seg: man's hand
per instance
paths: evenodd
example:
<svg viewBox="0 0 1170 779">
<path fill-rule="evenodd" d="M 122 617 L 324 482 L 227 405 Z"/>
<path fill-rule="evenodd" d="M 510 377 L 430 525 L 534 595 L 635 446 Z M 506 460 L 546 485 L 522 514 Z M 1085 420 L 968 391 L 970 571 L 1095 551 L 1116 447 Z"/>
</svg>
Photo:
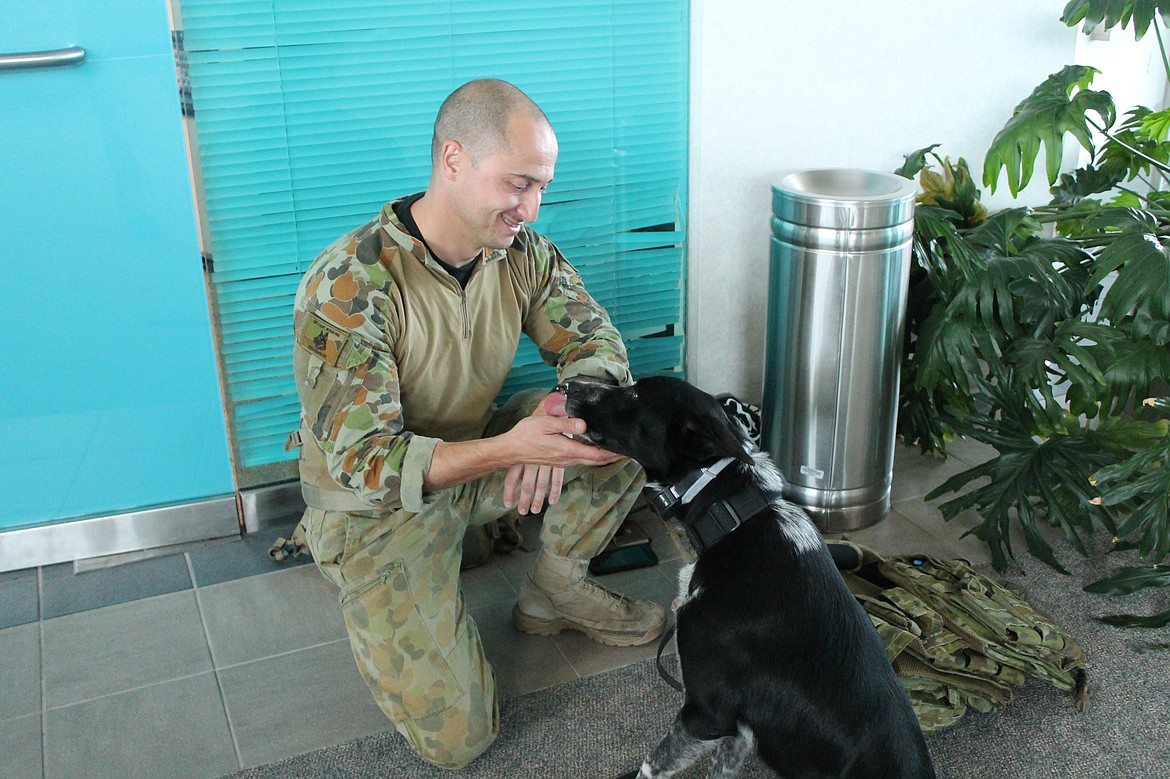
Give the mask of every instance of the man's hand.
<svg viewBox="0 0 1170 779">
<path fill-rule="evenodd" d="M 603 465 L 618 461 L 620 456 L 594 446 L 573 440 L 567 436 L 583 433 L 585 429 L 584 421 L 566 417 L 563 394 L 553 392 L 539 404 L 530 417 L 517 424 L 506 436 L 515 435 L 518 445 L 533 449 L 533 457 L 509 468 L 504 484 L 504 505 L 509 508 L 515 507 L 519 514 L 538 513 L 546 504 L 551 506 L 559 500 L 563 484 L 565 467 L 573 465 Z"/>
</svg>

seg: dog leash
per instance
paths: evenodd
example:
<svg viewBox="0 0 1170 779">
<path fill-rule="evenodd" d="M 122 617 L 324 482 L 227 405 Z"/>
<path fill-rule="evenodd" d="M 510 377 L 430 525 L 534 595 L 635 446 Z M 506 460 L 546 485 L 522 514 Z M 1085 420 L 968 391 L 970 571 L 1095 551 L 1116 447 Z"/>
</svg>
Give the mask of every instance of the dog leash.
<svg viewBox="0 0 1170 779">
<path fill-rule="evenodd" d="M 684 687 L 681 681 L 673 677 L 663 664 L 662 657 L 664 651 L 668 643 L 675 633 L 677 621 L 676 619 L 664 632 L 660 641 L 657 653 L 656 663 L 658 672 L 660 676 L 666 683 L 679 692 L 684 692 Z"/>
</svg>

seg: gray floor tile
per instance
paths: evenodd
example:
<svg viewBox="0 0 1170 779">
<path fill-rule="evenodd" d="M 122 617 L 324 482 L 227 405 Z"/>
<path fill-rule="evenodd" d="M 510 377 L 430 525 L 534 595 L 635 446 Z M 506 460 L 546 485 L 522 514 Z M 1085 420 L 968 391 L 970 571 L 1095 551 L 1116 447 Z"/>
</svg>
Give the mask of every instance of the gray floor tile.
<svg viewBox="0 0 1170 779">
<path fill-rule="evenodd" d="M 472 609 L 491 604 L 514 600 L 517 595 L 493 559 L 482 565 L 460 572 L 460 588 L 464 598 L 465 608 Z"/>
<path fill-rule="evenodd" d="M 949 455 L 958 459 L 971 466 L 978 465 L 998 455 L 997 450 L 991 446 L 970 438 L 959 438 L 948 443 L 947 450 Z"/>
<path fill-rule="evenodd" d="M 230 724 L 236 740 L 242 765 L 249 767 L 391 729 L 392 725 L 374 702 L 356 666 L 347 640 L 220 670 L 219 675 Z"/>
<path fill-rule="evenodd" d="M 237 770 L 238 765 L 215 675 L 210 673 L 168 682 L 45 712 L 45 779 L 76 779 L 80 777 L 133 777 L 137 779 L 207 779 Z"/>
<path fill-rule="evenodd" d="M 525 538 L 531 541 L 537 548 L 530 552 L 519 549 L 506 553 L 493 555 L 493 561 L 502 574 L 517 594 L 525 576 L 532 568 L 539 550 L 539 519 L 526 517 L 521 520 L 521 530 Z M 651 538 L 651 545 L 661 562 L 679 559 L 680 553 L 679 547 L 671 538 L 663 520 L 646 508 L 642 508 L 631 515 Z"/>
<path fill-rule="evenodd" d="M 516 549 L 512 551 L 493 555 L 493 562 L 513 590 L 514 595 L 518 594 L 520 586 L 525 576 L 531 569 L 539 552 L 540 546 L 539 533 L 541 519 L 533 517 L 523 517 L 520 522 L 520 529 L 526 541 L 533 545 L 533 551 L 526 551 L 522 549 Z"/>
<path fill-rule="evenodd" d="M 211 659 L 193 591 L 175 593 L 47 620 L 43 624 L 44 635 L 43 666 L 46 708 L 62 706 L 151 684 L 211 671 Z"/>
<path fill-rule="evenodd" d="M 550 638 L 521 633 L 513 627 L 511 617 L 513 603 L 502 603 L 474 610 L 470 612 L 479 630 L 485 653 L 496 674 L 498 691 L 501 698 L 509 698 L 578 678 L 575 672 Z"/>
<path fill-rule="evenodd" d="M 301 567 L 200 588 L 198 593 L 215 667 L 220 668 L 319 645 L 347 638 L 338 600 L 338 590 L 313 567 Z"/>
<path fill-rule="evenodd" d="M 8 779 L 42 779 L 43 773 L 42 760 L 41 713 L 8 720 L 0 721 L 0 775 Z"/>
<path fill-rule="evenodd" d="M 945 541 L 930 534 L 926 530 L 897 511 L 890 511 L 887 516 L 876 524 L 869 527 L 840 534 L 829 534 L 826 538 L 845 538 L 872 549 L 878 553 L 887 555 L 900 554 L 924 554 L 942 557 L 955 557 L 955 550 Z"/>
<path fill-rule="evenodd" d="M 278 537 L 290 538 L 300 517 L 241 537 L 222 542 L 208 542 L 197 545 L 187 551 L 195 579 L 196 586 L 203 587 L 256 575 L 312 564 L 312 558 L 308 553 L 278 561 L 269 556 L 268 550 Z"/>
<path fill-rule="evenodd" d="M 667 522 L 646 506 L 638 511 L 631 514 L 630 519 L 637 523 L 651 538 L 651 546 L 661 562 L 676 560 L 680 558 L 682 551 L 668 529 Z"/>
<path fill-rule="evenodd" d="M 895 450 L 894 467 L 891 494 L 894 503 L 916 498 L 920 499 L 942 484 L 951 477 L 970 468 L 969 464 L 955 457 L 944 459 L 930 455 L 922 455 L 915 449 L 899 445 Z"/>
<path fill-rule="evenodd" d="M 175 554 L 82 573 L 75 573 L 71 563 L 42 567 L 42 593 L 43 601 L 42 618 L 47 619 L 188 589 L 192 586 L 185 555 Z"/>
<path fill-rule="evenodd" d="M 19 571 L 0 573 L 0 630 L 18 625 L 36 622 L 39 618 L 39 596 L 36 569 L 27 569 Z"/>
<path fill-rule="evenodd" d="M 957 555 L 976 564 L 991 564 L 990 550 L 980 538 L 970 535 L 965 538 L 960 536 L 983 522 L 983 518 L 973 509 L 962 512 L 949 521 L 944 520 L 940 510 L 935 506 L 911 501 L 904 505 L 899 504 L 898 509 L 938 537 L 946 539 L 956 550 Z M 1013 519 L 1006 534 L 1011 548 L 1016 555 L 1028 550 L 1026 537 L 1018 521 Z M 1063 531 L 1040 520 L 1037 524 L 1037 533 L 1051 545 L 1063 545 Z M 1098 527 L 1097 533 L 1106 532 Z"/>
<path fill-rule="evenodd" d="M 895 510 L 923 528 L 932 535 L 945 541 L 953 551 L 953 555 L 964 559 L 976 565 L 990 564 L 991 558 L 987 545 L 980 539 L 973 535 L 963 536 L 979 522 L 979 516 L 973 511 L 964 512 L 949 522 L 945 520 L 938 508 L 918 500 L 912 500 L 896 504 Z"/>
<path fill-rule="evenodd" d="M 662 560 L 659 565 L 655 568 L 656 572 L 667 581 L 669 588 L 670 596 L 670 600 L 663 603 L 669 608 L 674 599 L 678 596 L 679 578 L 679 571 L 686 565 L 688 561 L 683 559 L 675 559 L 673 560 Z"/>
<path fill-rule="evenodd" d="M 0 630 L 0 721 L 24 716 L 41 711 L 41 672 L 40 625 L 35 623 Z M 0 771 L 0 776 L 7 776 L 4 772 Z"/>
</svg>

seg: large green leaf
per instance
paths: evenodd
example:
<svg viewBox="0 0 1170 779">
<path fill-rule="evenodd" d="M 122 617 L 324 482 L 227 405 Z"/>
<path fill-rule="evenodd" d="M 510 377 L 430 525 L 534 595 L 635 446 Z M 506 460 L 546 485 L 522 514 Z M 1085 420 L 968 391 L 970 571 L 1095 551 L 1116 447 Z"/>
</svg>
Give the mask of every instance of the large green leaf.
<svg viewBox="0 0 1170 779">
<path fill-rule="evenodd" d="M 1153 423 L 1133 423 L 1144 427 L 1139 432 L 1155 443 L 1132 446 L 1137 451 L 1125 461 L 1103 468 L 1092 476 L 1102 489 L 1100 505 L 1125 507 L 1128 513 L 1118 527 L 1118 534 L 1123 538 L 1136 540 L 1140 555 L 1159 564 L 1170 552 L 1170 466 L 1170 436 L 1166 435 L 1170 423 L 1163 419 Z"/>
<path fill-rule="evenodd" d="M 926 165 L 926 156 L 941 144 L 933 144 L 929 146 L 919 149 L 904 156 L 904 163 L 893 173 L 908 179 L 913 180 L 917 175 Z"/>
<path fill-rule="evenodd" d="M 1094 429 L 1068 424 L 1069 432 L 1042 438 L 1034 433 L 1046 425 L 1040 417 L 1045 411 L 1028 392 L 1021 393 L 1010 371 L 992 366 L 992 380 L 984 381 L 979 401 L 991 409 L 990 414 L 955 414 L 957 432 L 993 446 L 999 453 L 995 459 L 952 477 L 926 496 L 931 500 L 949 492 L 968 491 L 938 507 L 948 521 L 967 509 L 977 511 L 983 521 L 970 531 L 988 545 L 994 566 L 1002 570 L 1013 553 L 1010 541 L 1010 527 L 1016 523 L 1022 531 L 1030 553 L 1054 568 L 1065 572 L 1039 527 L 1041 522 L 1060 528 L 1069 544 L 1083 555 L 1089 554 L 1082 536 L 1093 532 L 1093 519 L 1098 519 L 1109 529 L 1116 528 L 1111 508 L 1094 504 L 1096 493 L 1089 476 L 1118 460 Z"/>
<path fill-rule="evenodd" d="M 1170 381 L 1170 350 L 1146 340 L 1140 341 L 1124 338 L 1113 342 L 1114 357 L 1104 368 L 1107 388 L 1100 398 L 1104 414 L 1122 414 L 1129 402 L 1145 398 L 1157 383 Z"/>
<path fill-rule="evenodd" d="M 1084 31 L 1087 35 L 1100 26 L 1109 29 L 1120 23 L 1123 30 L 1132 19 L 1134 25 L 1135 39 L 1139 40 L 1147 31 L 1154 18 L 1155 13 L 1159 13 L 1164 23 L 1170 24 L 1170 0 L 1070 0 L 1061 17 L 1061 21 L 1071 27 L 1084 20 Z"/>
<path fill-rule="evenodd" d="M 1148 339 L 1158 346 L 1170 346 L 1170 251 L 1155 234 L 1132 231 L 1117 237 L 1100 252 L 1095 270 L 1086 283 L 1089 290 L 1097 286 L 1110 274 L 1116 272 L 1116 276 L 1102 298 L 1099 317 L 1115 325 L 1126 324 L 1131 335 L 1137 339 Z"/>
<path fill-rule="evenodd" d="M 1149 616 L 1127 614 L 1121 614 L 1096 617 L 1094 619 L 1110 626 L 1127 628 L 1133 627 L 1157 629 L 1170 625 L 1170 610 Z"/>
<path fill-rule="evenodd" d="M 1170 586 L 1170 567 L 1158 565 L 1148 566 L 1128 566 L 1116 569 L 1110 576 L 1092 583 L 1082 588 L 1087 592 L 1100 594 L 1127 595 L 1146 588 Z"/>
<path fill-rule="evenodd" d="M 1141 175 L 1148 175 L 1152 169 L 1161 169 L 1163 174 L 1170 159 L 1170 144 L 1165 142 L 1166 125 L 1168 120 L 1166 111 L 1154 112 L 1143 106 L 1136 106 L 1126 113 L 1126 118 L 1112 132 L 1101 148 L 1096 163 L 1102 170 L 1130 181 Z"/>
<path fill-rule="evenodd" d="M 1060 174 L 1059 183 L 1050 190 L 1053 196 L 1053 205 L 1071 205 L 1093 195 L 1111 191 L 1124 177 L 1124 172 L 1102 167 L 1087 166 L 1067 174 Z"/>
<path fill-rule="evenodd" d="M 994 139 L 985 159 L 983 182 L 994 193 L 1001 168 L 1006 170 L 1009 189 L 1014 196 L 1030 181 L 1041 144 L 1045 147 L 1048 184 L 1053 184 L 1057 179 L 1063 151 L 1063 140 L 1066 133 L 1071 134 L 1091 154 L 1095 153 L 1088 116 L 1090 111 L 1097 114 L 1107 129 L 1115 122 L 1115 109 L 1110 93 L 1087 89 L 1098 70 L 1087 66 L 1071 65 L 1051 75 L 1033 91 L 1031 95 L 1016 106 L 1012 117 Z"/>
<path fill-rule="evenodd" d="M 1140 120 L 1140 129 L 1143 134 L 1152 141 L 1159 143 L 1166 141 L 1170 130 L 1170 109 L 1165 109 L 1149 113 Z"/>
</svg>

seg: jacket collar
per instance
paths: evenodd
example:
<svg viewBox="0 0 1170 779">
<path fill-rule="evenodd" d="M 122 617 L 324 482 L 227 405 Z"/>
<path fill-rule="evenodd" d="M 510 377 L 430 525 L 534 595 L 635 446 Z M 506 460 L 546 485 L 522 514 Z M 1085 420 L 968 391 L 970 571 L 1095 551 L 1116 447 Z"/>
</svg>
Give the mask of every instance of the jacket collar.
<svg viewBox="0 0 1170 779">
<path fill-rule="evenodd" d="M 437 263 L 430 256 L 422 242 L 410 235 L 394 212 L 394 204 L 406 198 L 399 198 L 385 204 L 376 220 L 392 241 L 403 250 L 411 254 L 423 263 L 436 270 L 441 270 Z M 507 249 L 489 249 L 485 247 L 481 252 L 481 261 L 486 263 L 498 261 L 504 259 L 507 255 Z"/>
</svg>

